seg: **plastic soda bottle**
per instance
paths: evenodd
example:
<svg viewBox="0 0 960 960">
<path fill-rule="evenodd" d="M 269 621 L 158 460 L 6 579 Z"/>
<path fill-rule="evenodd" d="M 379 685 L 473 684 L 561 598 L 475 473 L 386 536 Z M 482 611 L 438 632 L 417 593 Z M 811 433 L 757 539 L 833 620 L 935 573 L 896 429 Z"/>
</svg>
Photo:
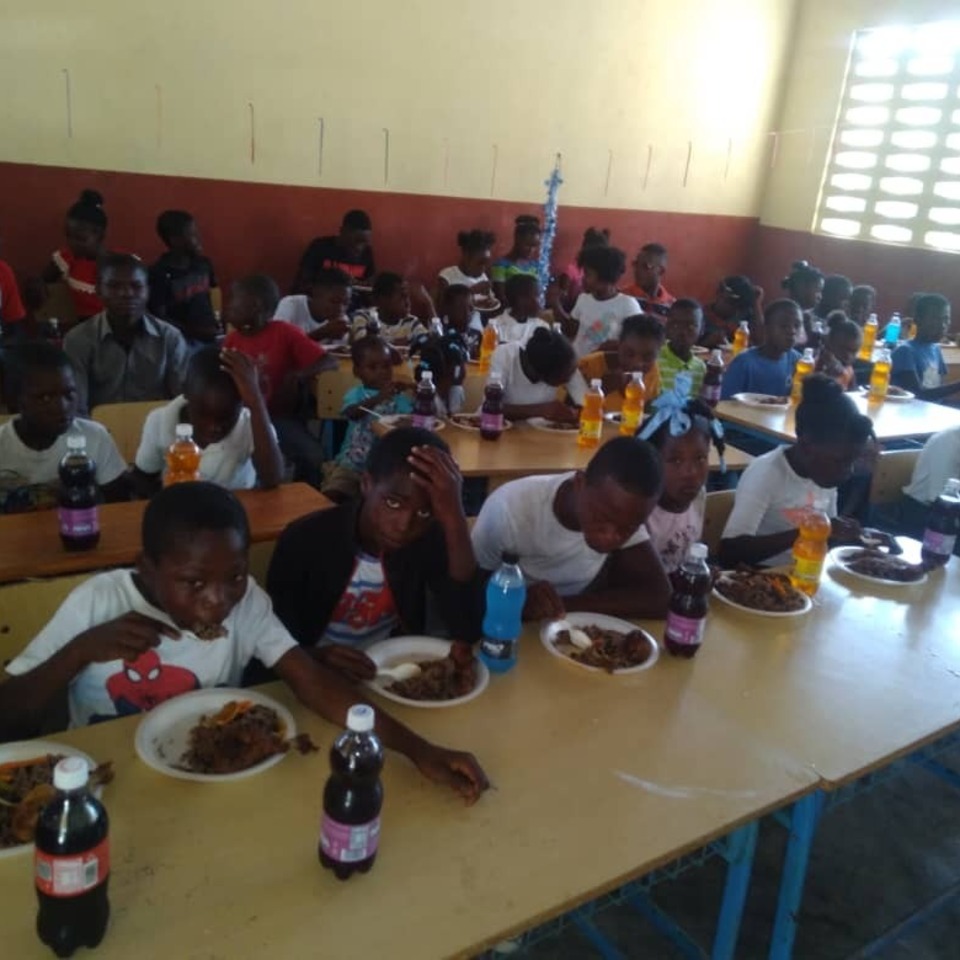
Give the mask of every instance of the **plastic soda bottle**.
<svg viewBox="0 0 960 960">
<path fill-rule="evenodd" d="M 87 761 L 79 757 L 68 757 L 59 761 L 54 769 L 53 782 L 56 794 L 41 811 L 35 833 L 34 873 L 38 904 L 36 927 L 39 938 L 59 957 L 69 957 L 80 947 L 96 948 L 106 932 L 110 911 L 108 893 L 110 862 L 108 815 L 103 805 L 88 789 L 89 771 Z"/>
<path fill-rule="evenodd" d="M 737 355 L 749 346 L 750 336 L 749 325 L 747 321 L 741 321 L 733 339 L 732 350 L 733 356 Z"/>
<path fill-rule="evenodd" d="M 175 433 L 176 439 L 169 448 L 166 457 L 167 469 L 164 476 L 163 485 L 168 486 L 178 483 L 200 480 L 200 465 L 202 452 L 193 439 L 193 425 L 184 423 L 176 424 Z"/>
<path fill-rule="evenodd" d="M 625 388 L 619 434 L 630 437 L 634 436 L 643 418 L 645 402 L 645 387 L 642 372 L 637 371 L 631 374 L 631 379 Z"/>
<path fill-rule="evenodd" d="M 380 776 L 384 761 L 383 746 L 374 731 L 375 711 L 370 705 L 361 704 L 349 707 L 346 729 L 332 745 L 329 756 L 331 772 L 324 789 L 320 839 L 318 853 L 322 867 L 332 870 L 337 879 L 346 880 L 355 872 L 367 873 L 374 863 L 379 845 L 383 792 Z"/>
<path fill-rule="evenodd" d="M 895 348 L 900 339 L 902 324 L 900 313 L 894 312 L 884 332 L 884 343 L 891 349 Z"/>
<path fill-rule="evenodd" d="M 480 422 L 481 439 L 494 441 L 499 439 L 504 429 L 503 402 L 503 385 L 499 377 L 495 375 L 490 377 L 484 389 L 484 399 L 481 407 Z"/>
<path fill-rule="evenodd" d="M 869 391 L 869 401 L 877 403 L 884 401 L 887 395 L 890 382 L 892 361 L 890 352 L 886 347 L 882 347 L 879 351 L 870 376 Z"/>
<path fill-rule="evenodd" d="M 800 525 L 798 536 L 793 547 L 794 566 L 790 576 L 791 583 L 799 591 L 809 596 L 814 596 L 818 589 L 825 559 L 828 551 L 828 542 L 831 532 L 831 521 L 825 510 L 826 501 L 819 497 L 811 507 L 806 510 Z"/>
<path fill-rule="evenodd" d="M 960 479 L 952 478 L 947 481 L 943 492 L 933 504 L 929 513 L 923 538 L 921 555 L 924 565 L 928 567 L 943 567 L 949 560 L 955 548 L 960 531 Z"/>
<path fill-rule="evenodd" d="M 414 400 L 414 407 L 412 419 L 413 426 L 428 430 L 433 430 L 435 423 L 436 401 L 436 389 L 434 384 L 432 371 L 424 369 L 421 373 Z"/>
<path fill-rule="evenodd" d="M 583 447 L 594 447 L 599 446 L 602 431 L 604 395 L 602 389 L 602 380 L 593 378 L 585 395 L 580 415 L 578 439 L 578 444 Z"/>
<path fill-rule="evenodd" d="M 707 598 L 712 587 L 712 579 L 707 563 L 708 548 L 704 543 L 690 544 L 685 560 L 672 576 L 673 591 L 668 611 L 664 637 L 668 652 L 675 656 L 690 658 L 694 657 L 702 643 L 709 606 Z"/>
<path fill-rule="evenodd" d="M 797 361 L 791 389 L 791 403 L 798 404 L 801 398 L 802 394 L 803 381 L 814 372 L 815 365 L 815 360 L 813 348 L 806 348 L 800 360 Z"/>
<path fill-rule="evenodd" d="M 724 367 L 722 353 L 719 349 L 714 349 L 706 365 L 707 369 L 702 382 L 700 394 L 701 399 L 711 407 L 715 407 L 719 401 L 721 396 L 722 380 Z"/>
<path fill-rule="evenodd" d="M 67 452 L 58 465 L 60 483 L 58 516 L 61 540 L 65 549 L 69 551 L 80 551 L 94 548 L 100 540 L 100 533 L 95 463 L 86 451 L 86 438 L 81 434 L 70 433 L 66 438 Z"/>
<path fill-rule="evenodd" d="M 864 327 L 862 345 L 857 358 L 866 362 L 870 362 L 872 358 L 878 330 L 878 319 L 876 313 L 871 313 Z"/>
<path fill-rule="evenodd" d="M 483 332 L 480 343 L 479 366 L 479 371 L 484 374 L 489 372 L 492 356 L 497 346 L 497 334 L 493 325 L 488 323 Z"/>
<path fill-rule="evenodd" d="M 488 582 L 486 592 L 486 610 L 482 626 L 483 632 L 479 654 L 480 658 L 492 672 L 503 673 L 515 666 L 517 657 L 517 643 L 522 630 L 522 614 L 526 596 L 526 586 L 523 574 L 519 566 L 519 557 L 513 553 L 505 552 L 502 557 L 501 565 Z"/>
</svg>

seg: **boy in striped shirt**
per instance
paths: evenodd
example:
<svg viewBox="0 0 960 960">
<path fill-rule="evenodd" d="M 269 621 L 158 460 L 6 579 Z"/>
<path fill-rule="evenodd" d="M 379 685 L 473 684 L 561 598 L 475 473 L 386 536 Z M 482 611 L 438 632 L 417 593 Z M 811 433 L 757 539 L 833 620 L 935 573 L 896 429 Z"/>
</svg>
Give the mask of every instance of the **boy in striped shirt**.
<svg viewBox="0 0 960 960">
<path fill-rule="evenodd" d="M 677 373 L 687 372 L 692 379 L 691 396 L 698 396 L 706 370 L 704 361 L 693 355 L 693 347 L 698 342 L 703 326 L 703 309 L 695 299 L 683 298 L 675 301 L 669 309 L 666 324 L 666 343 L 660 353 L 658 364 L 662 392 L 673 390 Z"/>
</svg>

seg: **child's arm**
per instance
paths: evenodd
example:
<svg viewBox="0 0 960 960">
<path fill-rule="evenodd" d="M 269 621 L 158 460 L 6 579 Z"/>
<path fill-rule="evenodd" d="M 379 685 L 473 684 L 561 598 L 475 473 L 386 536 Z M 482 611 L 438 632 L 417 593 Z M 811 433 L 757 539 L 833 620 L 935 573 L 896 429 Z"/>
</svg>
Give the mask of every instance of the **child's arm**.
<svg viewBox="0 0 960 960">
<path fill-rule="evenodd" d="M 485 774 L 473 755 L 439 747 L 418 736 L 377 705 L 376 710 L 376 730 L 385 746 L 407 756 L 427 778 L 449 786 L 459 793 L 468 804 L 473 804 L 490 785 Z M 301 703 L 332 723 L 343 726 L 350 706 L 365 700 L 356 689 L 330 669 L 316 662 L 300 647 L 287 651 L 274 665 L 273 669 L 289 686 Z"/>
<path fill-rule="evenodd" d="M 342 415 L 349 420 L 358 420 L 369 415 L 363 408 L 375 409 L 381 405 L 387 403 L 403 391 L 411 389 L 410 385 L 392 381 L 377 394 L 368 398 L 363 398 L 362 387 L 353 389 L 343 398 L 346 404 L 341 410 Z M 354 391 L 359 391 L 360 399 L 353 403 L 349 402 L 358 394 Z"/>
<path fill-rule="evenodd" d="M 741 535 L 721 539 L 718 556 L 721 567 L 728 569 L 736 568 L 739 564 L 755 565 L 792 548 L 799 532 L 793 528 L 782 532 L 765 535 Z"/>
<path fill-rule="evenodd" d="M 221 365 L 230 376 L 237 388 L 241 401 L 249 410 L 253 444 L 252 458 L 260 487 L 264 489 L 272 489 L 279 485 L 283 478 L 283 460 L 259 385 L 256 366 L 249 356 L 237 350 L 225 349 L 220 353 Z"/>
<path fill-rule="evenodd" d="M 307 335 L 314 341 L 323 340 L 336 340 L 344 337 L 350 332 L 350 320 L 346 317 L 338 317 L 338 318 L 325 321 Z"/>
<path fill-rule="evenodd" d="M 560 323 L 562 332 L 568 339 L 573 340 L 576 336 L 580 326 L 579 320 L 574 317 L 572 312 L 568 312 L 564 307 L 562 301 L 562 292 L 558 283 L 554 282 L 548 286 L 545 298 L 545 305 L 552 310 L 555 320 Z"/>
<path fill-rule="evenodd" d="M 672 591 L 669 579 L 652 544 L 648 540 L 614 552 L 609 558 L 602 576 L 604 581 L 597 589 L 592 586 L 577 596 L 564 598 L 564 605 L 568 611 L 590 611 L 609 615 L 641 619 L 660 619 L 666 616 Z"/>
<path fill-rule="evenodd" d="M 422 283 L 410 284 L 411 304 L 414 314 L 427 323 L 438 316 L 436 307 L 430 295 Z"/>
</svg>

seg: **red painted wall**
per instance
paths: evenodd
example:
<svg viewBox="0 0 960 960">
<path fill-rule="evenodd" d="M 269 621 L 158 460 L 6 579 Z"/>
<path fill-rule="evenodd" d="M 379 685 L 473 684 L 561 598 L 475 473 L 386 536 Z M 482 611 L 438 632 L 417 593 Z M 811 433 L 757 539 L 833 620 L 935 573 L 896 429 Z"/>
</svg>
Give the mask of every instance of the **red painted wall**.
<svg viewBox="0 0 960 960">
<path fill-rule="evenodd" d="M 511 241 L 513 219 L 520 213 L 540 213 L 536 205 L 449 197 L 354 191 L 72 169 L 18 164 L 0 164 L 0 230 L 4 239 L 3 255 L 22 277 L 39 271 L 61 239 L 64 212 L 87 186 L 103 193 L 110 224 L 108 242 L 116 249 L 133 250 L 151 262 L 162 250 L 153 228 L 156 214 L 169 207 L 189 209 L 198 219 L 206 246 L 224 285 L 246 272 L 263 271 L 275 277 L 283 290 L 290 284 L 303 247 L 316 235 L 335 232 L 344 211 L 357 206 L 367 210 L 374 220 L 374 245 L 379 268 L 397 270 L 431 285 L 438 269 L 457 261 L 456 232 L 478 226 L 496 232 L 499 252 L 505 252 Z M 672 250 L 667 286 L 674 294 L 708 298 L 722 275 L 741 271 L 746 264 L 756 226 L 755 218 L 561 207 L 554 261 L 560 266 L 574 257 L 586 226 L 609 227 L 615 244 L 624 248 L 631 258 L 641 244 L 656 239 Z"/>
</svg>

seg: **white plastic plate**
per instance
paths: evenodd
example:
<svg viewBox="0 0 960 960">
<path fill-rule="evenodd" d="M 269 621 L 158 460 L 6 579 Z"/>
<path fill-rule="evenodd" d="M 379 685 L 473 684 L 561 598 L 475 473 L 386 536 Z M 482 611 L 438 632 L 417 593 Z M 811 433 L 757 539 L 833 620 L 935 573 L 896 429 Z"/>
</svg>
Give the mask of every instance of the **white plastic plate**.
<svg viewBox="0 0 960 960">
<path fill-rule="evenodd" d="M 763 402 L 765 397 L 767 401 L 777 398 L 770 395 L 754 393 L 738 393 L 733 395 L 733 399 L 744 405 L 758 409 L 779 410 L 784 410 L 789 409 L 790 404 L 789 397 L 778 403 Z"/>
<path fill-rule="evenodd" d="M 889 587 L 899 588 L 916 586 L 925 583 L 929 576 L 925 572 L 922 577 L 913 581 L 898 581 L 867 575 L 850 568 L 847 561 L 855 555 L 862 552 L 866 548 L 855 546 L 833 548 L 828 555 L 828 559 L 836 566 L 852 577 L 867 582 L 874 583 Z"/>
<path fill-rule="evenodd" d="M 776 618 L 791 618 L 805 615 L 812 609 L 813 603 L 811 597 L 801 593 L 804 601 L 804 606 L 795 611 L 777 612 L 760 610 L 742 605 L 730 599 L 720 592 L 715 586 L 711 594 L 724 603 L 736 609 L 753 615 Z"/>
<path fill-rule="evenodd" d="M 613 675 L 626 675 L 642 672 L 652 667 L 659 659 L 659 647 L 654 637 L 630 622 L 606 615 L 583 612 L 568 613 L 565 618 L 570 625 L 581 628 L 595 626 L 608 630 L 624 633 L 640 632 L 648 642 L 651 651 L 649 657 L 642 663 L 633 667 L 612 671 Z M 540 634 L 541 642 L 550 654 L 580 669 L 595 673 L 607 674 L 612 672 L 600 668 L 586 665 L 572 658 L 557 648 L 554 642 L 556 635 L 564 628 L 556 620 L 542 624 Z"/>
</svg>

